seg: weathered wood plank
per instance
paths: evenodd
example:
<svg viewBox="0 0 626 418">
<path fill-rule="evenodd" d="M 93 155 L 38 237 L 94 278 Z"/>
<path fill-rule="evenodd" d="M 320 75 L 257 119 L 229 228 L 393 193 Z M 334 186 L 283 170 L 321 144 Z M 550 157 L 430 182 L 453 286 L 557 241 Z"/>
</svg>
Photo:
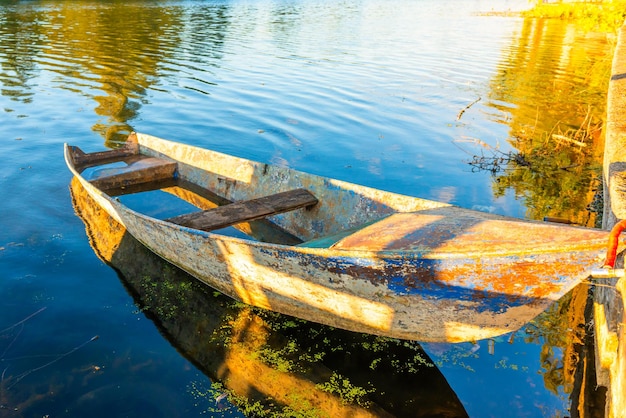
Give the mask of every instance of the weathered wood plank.
<svg viewBox="0 0 626 418">
<path fill-rule="evenodd" d="M 110 189 L 133 186 L 139 184 L 158 181 L 173 178 L 178 164 L 175 161 L 152 157 L 137 160 L 123 167 L 106 169 L 101 172 L 98 176 L 90 181 L 93 185 L 102 190 L 106 191 Z"/>
<path fill-rule="evenodd" d="M 222 228 L 236 224 L 266 217 L 272 215 L 289 211 L 304 207 L 311 206 L 318 202 L 317 198 L 306 189 L 297 189 L 289 191 L 275 194 L 251 200 L 236 202 L 204 211 L 187 214 L 168 219 L 167 221 L 183 226 L 209 231 Z"/>
<path fill-rule="evenodd" d="M 268 219 L 263 218 L 246 222 L 242 222 L 232 226 L 233 227 L 258 241 L 286 245 L 296 245 L 303 242 L 300 238 L 294 235 L 275 223 Z M 207 210 L 232 203 L 234 202 L 214 193 L 208 189 L 182 179 L 178 178 L 176 182 L 177 187 L 172 187 L 164 188 L 163 191 L 170 193 L 192 204 L 202 210 Z"/>
<path fill-rule="evenodd" d="M 136 142 L 127 142 L 124 147 L 117 149 L 90 153 L 86 153 L 76 146 L 70 146 L 71 154 L 72 158 L 77 169 L 82 170 L 91 166 L 100 165 L 122 160 L 131 156 L 138 155 L 138 146 Z"/>
</svg>

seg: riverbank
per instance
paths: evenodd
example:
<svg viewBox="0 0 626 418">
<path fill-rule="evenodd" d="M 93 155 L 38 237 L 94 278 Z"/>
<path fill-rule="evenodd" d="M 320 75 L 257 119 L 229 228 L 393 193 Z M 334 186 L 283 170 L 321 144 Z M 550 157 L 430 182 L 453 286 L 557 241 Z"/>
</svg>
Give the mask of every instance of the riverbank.
<svg viewBox="0 0 626 418">
<path fill-rule="evenodd" d="M 605 417 L 621 417 L 626 409 L 626 334 L 624 330 L 626 319 L 624 312 L 626 285 L 626 278 L 606 280 L 594 289 L 594 315 L 596 350 L 596 371 L 597 385 L 607 387 L 607 393 Z M 613 62 L 607 101 L 607 117 L 605 127 L 605 152 L 604 156 L 605 202 L 603 221 L 603 227 L 610 230 L 620 219 L 626 219 L 626 23 L 620 29 Z M 618 263 L 623 267 L 623 257 Z"/>
</svg>

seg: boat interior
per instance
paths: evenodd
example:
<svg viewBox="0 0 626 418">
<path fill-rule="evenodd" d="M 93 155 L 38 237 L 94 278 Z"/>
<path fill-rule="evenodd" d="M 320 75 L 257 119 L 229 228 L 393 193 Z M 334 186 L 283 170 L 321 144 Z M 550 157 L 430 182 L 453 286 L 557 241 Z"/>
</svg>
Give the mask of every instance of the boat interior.
<svg viewBox="0 0 626 418">
<path fill-rule="evenodd" d="M 248 200 L 234 202 L 204 188 L 176 176 L 177 162 L 168 159 L 147 156 L 138 153 L 136 144 L 127 143 L 123 148 L 91 153 L 86 153 L 76 146 L 69 147 L 74 166 L 81 175 L 103 192 L 122 201 L 126 205 L 132 209 L 135 205 L 142 206 L 141 212 L 157 218 L 183 226 L 206 231 L 211 231 L 233 236 L 286 245 L 297 245 L 303 243 L 301 239 L 274 223 L 268 218 L 274 215 L 302 208 L 310 208 L 318 203 L 318 199 L 308 190 L 300 188 Z M 160 207 L 164 205 L 163 192 L 179 202 L 175 202 L 170 198 L 166 198 L 170 214 L 174 212 L 174 216 L 165 216 L 163 210 L 150 210 L 145 207 L 151 203 L 161 202 Z M 157 191 L 159 198 L 150 198 Z"/>
</svg>

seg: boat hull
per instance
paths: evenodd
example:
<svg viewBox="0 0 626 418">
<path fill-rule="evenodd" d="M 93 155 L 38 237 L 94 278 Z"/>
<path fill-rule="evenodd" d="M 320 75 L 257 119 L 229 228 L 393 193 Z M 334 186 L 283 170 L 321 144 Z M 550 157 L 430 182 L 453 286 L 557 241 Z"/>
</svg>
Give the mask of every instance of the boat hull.
<svg viewBox="0 0 626 418">
<path fill-rule="evenodd" d="M 577 239 L 566 248 L 558 244 L 517 250 L 513 246 L 516 238 L 522 241 L 535 229 L 544 227 L 533 223 L 518 225 L 519 221 L 502 219 L 485 214 L 467 216 L 481 218 L 480 226 L 464 227 L 471 239 L 485 241 L 499 235 L 487 227 L 491 221 L 507 232 L 510 243 L 491 244 L 482 252 L 477 248 L 465 248 L 450 237 L 433 248 L 425 249 L 423 240 L 401 245 L 411 251 L 399 250 L 388 244 L 383 248 L 365 244 L 367 239 L 341 237 L 339 242 L 327 247 L 282 245 L 235 238 L 185 227 L 146 216 L 130 209 L 97 188 L 73 168 L 69 157 L 68 164 L 89 195 L 139 241 L 152 251 L 217 290 L 235 299 L 251 305 L 343 329 L 396 338 L 429 342 L 462 342 L 490 338 L 517 330 L 551 305 L 588 276 L 588 271 L 600 262 L 604 251 L 606 234 L 602 231 L 563 227 L 547 231 L 555 234 L 554 240 L 571 230 Z M 464 210 L 433 202 L 429 207 L 423 208 L 424 214 L 457 212 L 463 220 Z M 299 172 L 300 184 L 312 184 L 319 180 Z M 483 238 L 476 238 L 477 228 L 482 230 Z M 510 228 L 518 228 L 517 235 L 511 235 Z M 328 192 L 320 193 L 315 196 L 329 196 Z"/>
</svg>

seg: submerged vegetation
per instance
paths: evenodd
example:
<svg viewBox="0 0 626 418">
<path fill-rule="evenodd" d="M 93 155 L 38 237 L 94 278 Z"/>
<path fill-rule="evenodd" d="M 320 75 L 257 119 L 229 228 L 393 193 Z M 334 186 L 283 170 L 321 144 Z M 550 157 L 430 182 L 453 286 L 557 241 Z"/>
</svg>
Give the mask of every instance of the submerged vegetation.
<svg viewBox="0 0 626 418">
<path fill-rule="evenodd" d="M 550 18 L 556 18 L 575 22 L 580 29 L 591 31 L 614 33 L 621 27 L 626 17 L 626 1 L 622 0 L 606 0 L 604 1 L 566 2 L 562 1 L 546 3 L 546 2 L 538 2 L 536 6 L 523 14 L 527 17 Z"/>
</svg>

